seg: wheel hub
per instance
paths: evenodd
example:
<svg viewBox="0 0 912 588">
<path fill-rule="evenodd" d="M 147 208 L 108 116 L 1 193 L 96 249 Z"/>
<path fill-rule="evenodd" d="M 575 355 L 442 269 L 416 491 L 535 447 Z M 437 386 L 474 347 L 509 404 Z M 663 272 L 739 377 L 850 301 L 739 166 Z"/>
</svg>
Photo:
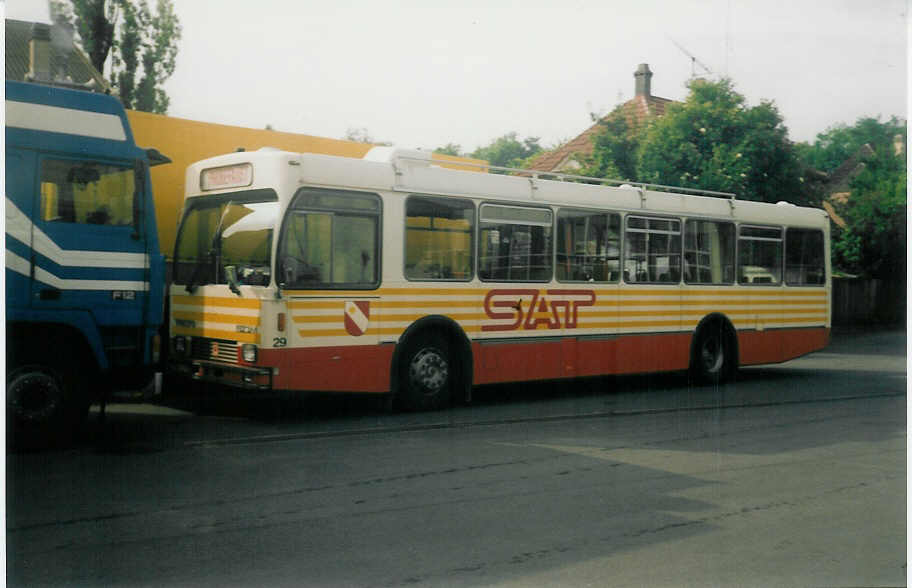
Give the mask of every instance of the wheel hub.
<svg viewBox="0 0 912 588">
<path fill-rule="evenodd" d="M 722 367 L 724 360 L 724 354 L 722 346 L 717 338 L 710 337 L 704 340 L 701 350 L 701 357 L 705 371 L 708 373 L 717 373 Z"/>
<path fill-rule="evenodd" d="M 448 365 L 442 353 L 435 348 L 425 348 L 416 353 L 409 366 L 409 375 L 411 383 L 416 385 L 430 393 L 435 393 L 444 387 L 448 378 Z"/>
<path fill-rule="evenodd" d="M 50 419 L 57 410 L 62 400 L 62 391 L 57 381 L 51 375 L 40 372 L 29 372 L 14 377 L 8 386 L 8 408 L 18 420 L 32 422 L 41 422 Z"/>
</svg>

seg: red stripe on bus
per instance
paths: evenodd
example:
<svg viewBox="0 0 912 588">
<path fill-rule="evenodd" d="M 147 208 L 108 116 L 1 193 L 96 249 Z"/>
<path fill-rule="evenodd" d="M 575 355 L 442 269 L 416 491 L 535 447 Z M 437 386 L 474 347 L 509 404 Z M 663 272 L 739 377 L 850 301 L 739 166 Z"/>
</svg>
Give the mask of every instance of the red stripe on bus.
<svg viewBox="0 0 912 588">
<path fill-rule="evenodd" d="M 630 374 L 685 370 L 689 367 L 692 332 L 621 335 L 602 339 L 576 338 L 571 337 L 558 340 L 536 341 L 472 342 L 474 385 L 620 374 Z M 380 393 L 389 391 L 393 345 L 370 345 L 315 348 L 261 349 L 260 365 L 278 367 L 280 372 L 274 377 L 273 388 L 281 390 L 326 391 Z M 740 365 L 751 365 L 783 362 L 823 348 L 829 343 L 830 329 L 820 328 L 773 329 L 762 331 L 744 330 L 737 333 Z"/>
</svg>

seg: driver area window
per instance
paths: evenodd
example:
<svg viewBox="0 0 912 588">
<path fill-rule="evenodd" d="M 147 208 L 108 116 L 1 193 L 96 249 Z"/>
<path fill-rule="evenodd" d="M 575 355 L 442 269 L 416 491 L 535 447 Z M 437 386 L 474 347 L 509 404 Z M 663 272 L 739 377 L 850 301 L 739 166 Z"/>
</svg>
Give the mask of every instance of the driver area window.
<svg viewBox="0 0 912 588">
<path fill-rule="evenodd" d="M 377 195 L 358 192 L 305 188 L 298 192 L 286 215 L 279 252 L 279 282 L 286 288 L 314 289 L 333 288 L 376 288 L 379 284 L 380 199 Z"/>
</svg>

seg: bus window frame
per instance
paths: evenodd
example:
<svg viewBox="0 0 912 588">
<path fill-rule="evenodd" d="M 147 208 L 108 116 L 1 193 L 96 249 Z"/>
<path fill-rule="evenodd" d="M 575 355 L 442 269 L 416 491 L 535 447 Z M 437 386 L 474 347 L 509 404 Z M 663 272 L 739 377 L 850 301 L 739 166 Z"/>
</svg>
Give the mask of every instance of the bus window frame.
<svg viewBox="0 0 912 588">
<path fill-rule="evenodd" d="M 475 273 L 479 281 L 489 283 L 548 283 L 554 281 L 554 264 L 556 260 L 555 234 L 556 228 L 556 220 L 555 207 L 551 205 L 528 205 L 524 203 L 508 202 L 485 200 L 478 203 L 476 207 L 477 212 L 476 219 L 476 248 Z M 550 250 L 542 253 L 550 259 L 549 276 L 544 279 L 532 280 L 528 279 L 520 280 L 502 280 L 482 277 L 481 265 L 482 213 L 482 209 L 486 206 L 494 206 L 503 208 L 526 209 L 542 211 L 547 211 L 551 218 L 550 224 L 538 222 L 501 221 L 507 224 L 525 226 L 551 227 L 551 239 Z"/>
<path fill-rule="evenodd" d="M 768 225 L 740 223 L 737 225 L 736 242 L 736 258 L 735 262 L 736 284 L 743 287 L 782 287 L 786 286 L 784 278 L 785 248 L 785 241 L 784 237 L 787 226 L 783 225 Z M 745 240 L 749 240 L 765 242 L 776 242 L 780 243 L 779 266 L 779 281 L 766 283 L 764 282 L 741 282 L 740 277 L 741 264 L 740 255 L 742 238 Z M 752 237 L 754 236 L 742 237 L 741 231 L 746 228 L 749 229 L 759 229 L 778 230 L 780 235 L 778 239 L 770 237 Z"/>
<path fill-rule="evenodd" d="M 827 253 L 827 241 L 823 229 L 798 226 L 789 226 L 784 227 L 783 248 L 783 284 L 790 287 L 825 287 L 827 283 L 827 270 L 826 265 Z M 795 283 L 788 279 L 788 236 L 791 231 L 801 231 L 819 233 L 821 240 L 822 268 L 822 282 L 818 283 L 799 282 Z"/>
<path fill-rule="evenodd" d="M 352 290 L 375 291 L 381 287 L 383 280 L 383 235 L 384 205 L 383 198 L 378 192 L 367 190 L 353 190 L 346 188 L 327 188 L 319 186 L 304 185 L 297 188 L 288 203 L 281 215 L 279 235 L 276 244 L 273 271 L 275 276 L 274 281 L 279 290 L 338 291 Z M 329 214 L 333 216 L 372 216 L 376 218 L 377 233 L 375 238 L 376 278 L 372 284 L 362 284 L 350 282 L 340 284 L 322 283 L 303 286 L 295 286 L 289 285 L 280 280 L 279 271 L 280 260 L 282 256 L 289 216 L 293 214 L 307 213 L 309 212 Z M 296 208 L 296 203 L 306 191 L 341 192 L 373 197 L 378 203 L 377 211 L 370 211 L 354 209 L 341 211 L 337 209 L 316 207 L 304 208 Z M 363 214 L 351 214 L 359 212 Z"/>
<path fill-rule="evenodd" d="M 682 284 L 689 286 L 731 286 L 738 285 L 737 277 L 738 261 L 738 249 L 739 227 L 738 223 L 730 219 L 723 219 L 715 217 L 704 217 L 694 216 L 684 218 L 682 228 Z M 683 264 L 686 251 L 686 239 L 687 225 L 692 222 L 710 222 L 727 225 L 732 227 L 733 235 L 733 242 L 731 250 L 732 257 L 732 267 L 733 275 L 731 281 L 715 282 L 698 282 L 688 281 L 685 274 Z"/>
<path fill-rule="evenodd" d="M 622 231 L 623 245 L 621 253 L 621 276 L 625 284 L 636 285 L 680 286 L 683 282 L 683 240 L 685 219 L 679 216 L 656 213 L 641 213 L 637 211 L 625 214 L 622 219 Z M 679 259 L 678 268 L 678 279 L 674 281 L 641 281 L 637 280 L 631 281 L 625 277 L 628 251 L 628 245 L 627 236 L 628 232 L 665 234 L 674 235 L 673 231 L 642 229 L 635 228 L 631 231 L 628 227 L 628 221 L 633 218 L 652 220 L 677 221 L 679 225 L 678 237 L 679 249 L 677 254 Z M 647 258 L 647 269 L 648 267 L 648 256 Z"/>
<path fill-rule="evenodd" d="M 405 280 L 411 282 L 446 282 L 465 283 L 473 281 L 477 274 L 477 235 L 479 231 L 480 208 L 473 199 L 435 194 L 411 193 L 405 199 L 403 205 L 402 259 L 402 275 Z M 470 204 L 473 211 L 473 217 L 470 230 L 469 249 L 469 258 L 471 265 L 468 276 L 464 278 L 420 278 L 408 276 L 406 269 L 407 256 L 408 215 L 408 202 L 414 198 L 420 198 L 453 201 Z"/>
<path fill-rule="evenodd" d="M 565 206 L 559 206 L 553 216 L 554 227 L 553 232 L 553 239 L 554 259 L 552 263 L 552 279 L 559 283 L 580 284 L 591 283 L 611 285 L 621 283 L 623 273 L 623 255 L 625 214 L 620 211 L 612 209 L 593 209 L 581 207 Z M 561 213 L 566 211 L 572 213 L 596 214 L 606 216 L 613 215 L 618 218 L 618 241 L 617 245 L 618 255 L 618 275 L 615 279 L 603 280 L 579 280 L 561 279 L 557 277 L 558 257 L 558 242 L 559 238 L 558 229 L 560 221 Z"/>
</svg>

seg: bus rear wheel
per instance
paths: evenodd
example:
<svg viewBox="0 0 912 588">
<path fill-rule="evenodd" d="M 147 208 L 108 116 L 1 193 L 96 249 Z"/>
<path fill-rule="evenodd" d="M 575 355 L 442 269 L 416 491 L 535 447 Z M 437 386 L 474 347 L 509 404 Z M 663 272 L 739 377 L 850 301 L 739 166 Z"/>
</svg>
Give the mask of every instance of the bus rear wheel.
<svg viewBox="0 0 912 588">
<path fill-rule="evenodd" d="M 399 388 L 397 399 L 405 409 L 415 411 L 436 410 L 448 406 L 450 402 L 453 378 L 453 365 L 447 342 L 443 337 L 429 333 L 422 333 L 410 339 L 403 351 L 399 375 Z"/>
<path fill-rule="evenodd" d="M 724 323 L 716 322 L 702 326 L 699 330 L 693 344 L 690 370 L 692 379 L 701 384 L 720 384 L 730 379 L 734 372 L 736 364 L 735 347 Z"/>
</svg>

